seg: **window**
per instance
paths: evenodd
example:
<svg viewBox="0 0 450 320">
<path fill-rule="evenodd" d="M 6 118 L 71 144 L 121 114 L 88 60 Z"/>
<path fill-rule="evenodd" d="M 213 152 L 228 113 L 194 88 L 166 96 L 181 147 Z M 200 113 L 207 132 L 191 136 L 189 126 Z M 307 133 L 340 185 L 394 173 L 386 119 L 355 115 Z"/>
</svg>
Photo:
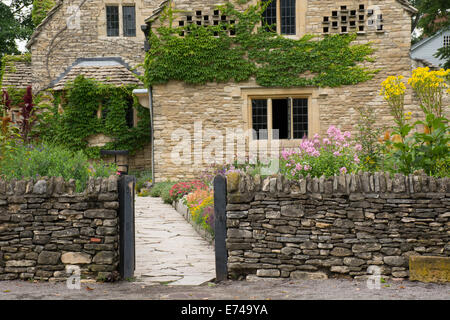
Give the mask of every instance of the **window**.
<svg viewBox="0 0 450 320">
<path fill-rule="evenodd" d="M 450 36 L 447 35 L 443 37 L 443 47 L 449 49 L 450 49 Z"/>
<path fill-rule="evenodd" d="M 136 37 L 136 11 L 134 5 L 127 5 L 122 7 L 122 18 L 123 36 L 128 37 Z M 120 27 L 119 16 L 119 6 L 106 6 L 106 14 L 107 36 L 110 37 L 118 37 L 120 32 L 119 31 Z"/>
<path fill-rule="evenodd" d="M 259 99 L 251 99 L 252 111 L 252 127 L 254 130 L 253 139 L 258 140 L 267 139 L 268 133 L 272 132 L 272 139 L 301 139 L 308 135 L 308 98 L 283 97 L 279 98 Z M 278 138 L 276 133 L 278 131 Z"/>
<path fill-rule="evenodd" d="M 258 140 L 267 139 L 267 131 L 268 127 L 267 116 L 267 99 L 253 99 L 252 102 L 252 121 L 254 133 L 253 139 Z"/>
<path fill-rule="evenodd" d="M 135 7 L 133 6 L 123 6 L 123 35 L 126 36 L 135 37 L 136 35 L 136 26 Z"/>
<path fill-rule="evenodd" d="M 268 26 L 276 25 L 277 29 L 276 30 L 282 34 L 289 35 L 296 35 L 296 0 L 273 0 L 266 9 L 263 15 L 263 23 Z M 271 0 L 263 0 L 267 2 Z"/>
<path fill-rule="evenodd" d="M 119 36 L 119 7 L 117 6 L 106 6 L 107 29 L 107 36 L 111 37 L 114 36 Z"/>
</svg>

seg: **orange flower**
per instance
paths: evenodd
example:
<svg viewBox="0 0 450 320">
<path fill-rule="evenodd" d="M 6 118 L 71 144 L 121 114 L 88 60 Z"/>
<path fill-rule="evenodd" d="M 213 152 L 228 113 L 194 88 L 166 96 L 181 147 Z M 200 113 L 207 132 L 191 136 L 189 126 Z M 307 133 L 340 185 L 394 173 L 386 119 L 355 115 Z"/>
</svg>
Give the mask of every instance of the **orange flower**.
<svg viewBox="0 0 450 320">
<path fill-rule="evenodd" d="M 402 142 L 402 139 L 400 135 L 396 134 L 392 136 L 392 141 L 396 143 L 398 142 Z"/>
</svg>

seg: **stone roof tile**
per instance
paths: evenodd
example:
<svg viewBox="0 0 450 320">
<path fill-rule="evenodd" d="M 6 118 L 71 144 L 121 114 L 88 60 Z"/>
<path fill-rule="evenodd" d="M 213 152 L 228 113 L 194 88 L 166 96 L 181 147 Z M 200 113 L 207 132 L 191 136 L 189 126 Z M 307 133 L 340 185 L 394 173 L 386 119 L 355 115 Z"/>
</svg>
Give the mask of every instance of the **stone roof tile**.
<svg viewBox="0 0 450 320">
<path fill-rule="evenodd" d="M 20 89 L 24 89 L 32 85 L 32 76 L 31 63 L 26 61 L 6 61 L 5 68 L 1 84 L 2 88 L 13 87 Z"/>
<path fill-rule="evenodd" d="M 142 85 L 142 82 L 129 70 L 125 66 L 121 65 L 88 66 L 84 65 L 79 65 L 71 68 L 69 72 L 63 76 L 60 80 L 53 85 L 53 90 L 62 90 L 68 81 L 73 81 L 77 76 L 82 75 L 88 78 L 94 79 L 101 82 L 120 86 L 121 85 Z"/>
</svg>

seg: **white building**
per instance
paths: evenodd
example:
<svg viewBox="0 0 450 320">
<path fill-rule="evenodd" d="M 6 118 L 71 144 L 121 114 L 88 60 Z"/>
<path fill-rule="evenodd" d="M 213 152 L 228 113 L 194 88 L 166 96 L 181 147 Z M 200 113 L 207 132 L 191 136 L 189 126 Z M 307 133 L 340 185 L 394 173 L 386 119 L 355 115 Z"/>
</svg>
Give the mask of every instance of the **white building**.
<svg viewBox="0 0 450 320">
<path fill-rule="evenodd" d="M 434 57 L 434 56 L 438 50 L 443 47 L 447 47 L 450 51 L 450 29 L 442 30 L 430 37 L 426 38 L 419 42 L 415 44 L 411 47 L 411 57 L 415 60 L 422 60 L 437 67 L 441 66 L 445 61 Z"/>
</svg>

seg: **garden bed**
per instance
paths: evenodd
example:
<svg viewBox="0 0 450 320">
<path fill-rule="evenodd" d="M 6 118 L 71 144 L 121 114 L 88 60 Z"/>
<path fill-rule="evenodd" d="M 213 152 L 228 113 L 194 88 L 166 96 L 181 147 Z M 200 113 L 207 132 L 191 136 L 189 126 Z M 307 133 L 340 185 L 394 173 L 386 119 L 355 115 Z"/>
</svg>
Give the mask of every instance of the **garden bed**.
<svg viewBox="0 0 450 320">
<path fill-rule="evenodd" d="M 214 236 L 195 222 L 192 218 L 192 216 L 187 206 L 180 200 L 173 202 L 173 206 L 176 210 L 179 213 L 190 223 L 199 235 L 209 243 L 212 245 L 214 244 Z"/>
</svg>

